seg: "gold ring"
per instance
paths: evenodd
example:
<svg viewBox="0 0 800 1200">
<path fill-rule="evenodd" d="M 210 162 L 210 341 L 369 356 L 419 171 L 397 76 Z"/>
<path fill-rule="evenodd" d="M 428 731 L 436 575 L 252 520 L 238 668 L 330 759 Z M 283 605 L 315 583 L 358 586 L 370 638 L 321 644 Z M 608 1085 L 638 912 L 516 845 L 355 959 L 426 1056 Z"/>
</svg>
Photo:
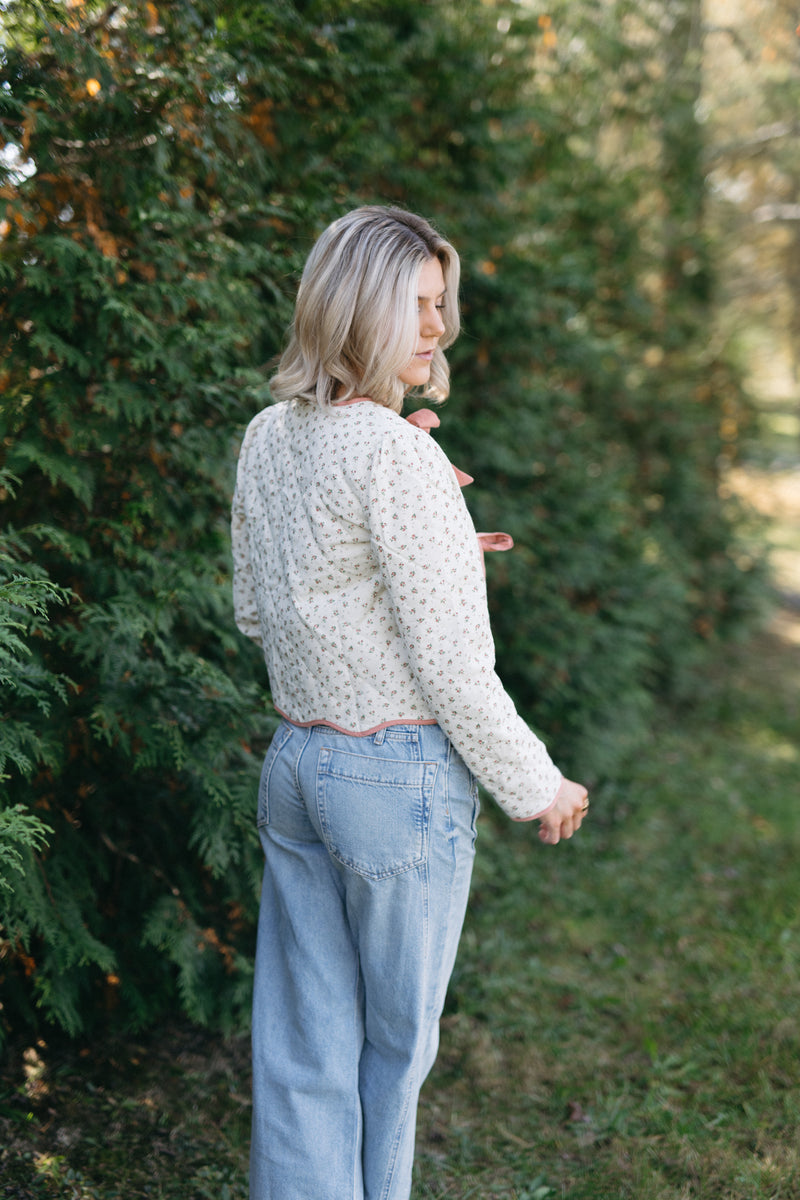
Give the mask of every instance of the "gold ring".
<svg viewBox="0 0 800 1200">
<path fill-rule="evenodd" d="M 586 812 L 588 810 L 589 806 L 589 801 L 587 800 L 584 805 L 583 805 L 581 810 L 582 812 Z"/>
</svg>

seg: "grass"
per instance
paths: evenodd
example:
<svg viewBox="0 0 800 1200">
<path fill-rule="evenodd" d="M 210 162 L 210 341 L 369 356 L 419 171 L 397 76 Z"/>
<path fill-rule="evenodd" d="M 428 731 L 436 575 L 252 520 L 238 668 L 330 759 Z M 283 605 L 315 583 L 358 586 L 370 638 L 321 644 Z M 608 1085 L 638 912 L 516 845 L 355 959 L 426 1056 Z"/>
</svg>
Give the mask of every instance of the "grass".
<svg viewBox="0 0 800 1200">
<path fill-rule="evenodd" d="M 79 1200 L 155 1197 L 172 1200 L 232 1200 L 246 1196 L 246 1164 L 249 1133 L 249 1052 L 245 1039 L 224 1040 L 197 1029 L 178 1024 L 141 1040 L 111 1039 L 95 1046 L 32 1046 L 12 1055 L 3 1072 L 0 1106 L 0 1196 L 19 1198 L 61 1197 Z"/>
<path fill-rule="evenodd" d="M 442 1054 L 421 1108 L 420 1197 L 468 1197 L 671 1200 L 788 1200 L 800 1195 L 800 901 L 798 786 L 800 759 L 800 648 L 767 634 L 751 644 L 710 688 L 699 709 L 654 731 L 649 752 L 632 770 L 626 786 L 596 797 L 581 839 L 542 856 L 516 828 L 503 828 L 492 819 L 485 828 L 473 903 L 445 1023 Z"/>
<path fill-rule="evenodd" d="M 777 475 L 753 470 L 736 485 L 750 488 L 785 549 L 779 584 L 788 604 L 768 632 L 725 654 L 689 710 L 663 717 L 624 779 L 597 791 L 581 836 L 554 849 L 541 846 L 530 827 L 513 825 L 490 809 L 482 817 L 472 902 L 445 1013 L 439 1059 L 422 1094 L 414 1200 L 798 1200 L 800 1188 L 800 614 L 790 606 L 800 592 L 797 470 L 782 464 Z M 249 1128 L 248 1044 L 177 1024 L 139 1039 L 106 1039 L 94 1045 L 18 1045 L 0 1067 L 0 1198 L 94 1200 L 245 1200 Z"/>
<path fill-rule="evenodd" d="M 535 1200 L 795 1200 L 800 1193 L 800 831 L 797 787 L 800 764 L 800 646 L 772 631 L 727 656 L 694 709 L 660 724 L 626 781 L 597 793 L 581 837 L 553 849 L 542 848 L 530 831 L 489 811 L 482 817 L 472 905 L 443 1023 L 440 1056 L 420 1103 L 416 1198 Z M 247 1044 L 178 1025 L 141 1039 L 78 1047 L 18 1046 L 5 1065 L 0 1113 L 0 1196 L 190 1200 L 244 1200 L 249 1126 Z"/>
<path fill-rule="evenodd" d="M 800 407 L 796 399 L 784 397 L 761 401 L 758 410 L 758 440 L 750 446 L 748 465 L 733 472 L 730 480 L 733 490 L 741 494 L 748 503 L 766 519 L 762 530 L 771 559 L 776 585 L 795 607 L 800 603 Z"/>
</svg>

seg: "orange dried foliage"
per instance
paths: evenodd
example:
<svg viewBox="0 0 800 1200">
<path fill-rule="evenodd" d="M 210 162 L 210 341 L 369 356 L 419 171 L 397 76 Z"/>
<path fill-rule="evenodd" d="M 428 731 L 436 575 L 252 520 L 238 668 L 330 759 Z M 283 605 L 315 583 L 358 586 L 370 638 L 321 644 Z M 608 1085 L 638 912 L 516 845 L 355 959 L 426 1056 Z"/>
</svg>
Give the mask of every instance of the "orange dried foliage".
<svg viewBox="0 0 800 1200">
<path fill-rule="evenodd" d="M 36 969 L 36 961 L 33 957 L 26 954 L 25 952 L 18 948 L 16 955 L 17 959 L 22 967 L 26 977 L 29 978 L 33 975 Z"/>
<path fill-rule="evenodd" d="M 273 103 L 270 99 L 265 98 L 255 104 L 249 113 L 244 116 L 244 121 L 250 128 L 261 143 L 270 148 L 274 148 L 277 144 L 272 116 Z"/>
<path fill-rule="evenodd" d="M 197 949 L 202 952 L 209 946 L 213 948 L 221 957 L 225 968 L 228 973 L 233 973 L 235 966 L 235 956 L 232 948 L 221 941 L 220 937 L 213 928 L 207 927 L 201 931 L 202 939 L 198 944 Z"/>
<path fill-rule="evenodd" d="M 37 117 L 32 105 L 23 122 L 22 131 L 21 149 L 24 157 L 28 158 L 31 138 L 36 129 Z"/>
<path fill-rule="evenodd" d="M 41 220 L 35 218 L 15 208 L 11 213 L 13 223 L 23 236 L 32 237 L 38 233 L 42 224 Z M 43 222 L 46 223 L 46 217 Z"/>
<path fill-rule="evenodd" d="M 97 249 L 102 253 L 104 257 L 117 259 L 119 257 L 119 253 L 116 239 L 109 231 L 104 229 L 91 219 L 87 219 L 87 229 Z"/>
<path fill-rule="evenodd" d="M 148 450 L 148 456 L 155 466 L 159 474 L 163 479 L 168 473 L 168 458 L 164 453 L 157 450 L 155 445 L 151 444 Z"/>
</svg>

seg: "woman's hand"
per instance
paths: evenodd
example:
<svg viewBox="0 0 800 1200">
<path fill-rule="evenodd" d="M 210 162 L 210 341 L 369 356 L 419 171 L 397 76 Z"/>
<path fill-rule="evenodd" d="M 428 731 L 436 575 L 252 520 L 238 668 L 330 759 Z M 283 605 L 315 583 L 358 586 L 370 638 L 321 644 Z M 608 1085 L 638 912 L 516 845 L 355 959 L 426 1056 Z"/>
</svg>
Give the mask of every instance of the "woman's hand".
<svg viewBox="0 0 800 1200">
<path fill-rule="evenodd" d="M 552 807 L 540 817 L 539 838 L 546 843 L 554 846 L 562 839 L 568 839 L 579 829 L 589 806 L 587 789 L 578 783 L 563 779 Z"/>
</svg>

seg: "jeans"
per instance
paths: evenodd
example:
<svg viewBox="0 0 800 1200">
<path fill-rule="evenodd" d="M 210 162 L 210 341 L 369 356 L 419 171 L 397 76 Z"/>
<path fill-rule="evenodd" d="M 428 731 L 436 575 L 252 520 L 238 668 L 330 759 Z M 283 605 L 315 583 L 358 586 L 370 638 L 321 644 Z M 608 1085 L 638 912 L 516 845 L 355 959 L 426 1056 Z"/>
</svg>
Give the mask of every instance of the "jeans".
<svg viewBox="0 0 800 1200">
<path fill-rule="evenodd" d="M 346 735 L 321 725 L 305 728 L 282 722 L 265 757 L 259 792 L 258 825 L 266 861 L 258 931 L 253 1018 L 253 1118 L 250 1183 L 251 1200 L 409 1200 L 418 1094 L 438 1049 L 438 1027 L 465 913 L 474 853 L 478 800 L 475 779 L 437 725 L 394 725 L 367 736 Z"/>
</svg>

